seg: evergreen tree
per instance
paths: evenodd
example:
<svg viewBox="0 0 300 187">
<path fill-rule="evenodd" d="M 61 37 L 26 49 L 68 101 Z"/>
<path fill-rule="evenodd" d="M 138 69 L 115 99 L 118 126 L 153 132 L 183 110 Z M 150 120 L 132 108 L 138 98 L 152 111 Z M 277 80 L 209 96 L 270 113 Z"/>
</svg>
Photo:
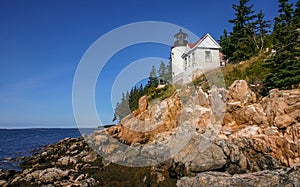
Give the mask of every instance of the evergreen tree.
<svg viewBox="0 0 300 187">
<path fill-rule="evenodd" d="M 122 93 L 121 103 L 117 103 L 115 110 L 113 121 L 118 120 L 120 120 L 126 116 L 131 113 L 129 106 L 129 94 Z"/>
<path fill-rule="evenodd" d="M 255 17 L 255 15 L 253 15 L 254 11 L 252 9 L 254 5 L 252 4 L 249 6 L 247 6 L 247 3 L 251 0 L 240 0 L 238 5 L 233 4 L 232 7 L 235 11 L 235 16 L 237 17 L 229 21 L 229 22 L 234 24 L 232 33 L 236 39 L 243 38 L 247 35 L 248 31 L 247 32 L 248 27 L 251 22 Z"/>
<path fill-rule="evenodd" d="M 279 4 L 279 11 L 280 15 L 279 16 L 275 18 L 275 21 L 274 30 L 279 29 L 283 27 L 287 26 L 291 23 L 292 19 L 293 11 L 293 5 L 288 2 L 288 0 L 278 0 Z"/>
<path fill-rule="evenodd" d="M 169 61 L 169 63 L 166 67 L 163 61 L 162 61 L 159 69 L 157 73 L 155 66 L 152 66 L 152 68 L 150 72 L 148 81 L 145 87 L 144 87 L 141 83 L 139 87 L 135 86 L 133 86 L 129 93 L 127 90 L 126 94 L 122 93 L 122 97 L 120 102 L 117 103 L 115 110 L 113 121 L 120 120 L 129 114 L 133 111 L 138 109 L 138 101 L 142 96 L 147 95 L 151 97 L 157 96 L 156 95 L 156 89 L 158 85 L 158 79 L 157 74 L 158 72 L 159 76 L 170 82 L 171 82 L 172 78 L 172 68 L 171 61 Z"/>
<path fill-rule="evenodd" d="M 160 66 L 158 72 L 159 78 L 164 78 L 162 79 L 166 80 L 167 70 L 167 69 L 163 61 L 161 61 Z"/>
<path fill-rule="evenodd" d="M 147 85 L 147 87 L 157 87 L 158 85 L 158 80 L 155 66 L 152 66 L 152 70 L 150 72 L 149 79 Z"/>
<path fill-rule="evenodd" d="M 229 60 L 229 62 L 238 62 L 242 60 L 248 59 L 256 54 L 255 46 L 255 42 L 253 42 L 252 36 L 255 35 L 254 19 L 257 17 L 253 13 L 255 12 L 251 9 L 253 8 L 253 4 L 248 6 L 248 2 L 251 0 L 239 0 L 239 4 L 233 4 L 232 7 L 235 12 L 235 18 L 228 21 L 233 24 L 233 31 L 228 35 L 226 29 L 220 39 L 220 43 L 222 47 L 222 51 L 225 56 L 225 58 Z"/>
<path fill-rule="evenodd" d="M 297 28 L 300 33 L 299 28 L 300 30 L 300 0 L 298 0 L 296 4 L 296 8 L 294 12 L 293 22 Z"/>
<path fill-rule="evenodd" d="M 253 40 L 257 50 L 258 50 L 260 54 L 262 52 L 264 47 L 265 47 L 265 41 L 267 36 L 269 32 L 269 28 L 271 27 L 270 22 L 271 21 L 265 20 L 264 19 L 264 15 L 262 11 L 260 11 L 257 15 L 257 19 L 254 23 L 254 28 L 255 32 L 253 36 Z"/>
<path fill-rule="evenodd" d="M 229 59 L 229 61 L 236 62 L 247 59 L 254 55 L 255 50 L 252 50 L 256 47 L 255 46 L 251 41 L 250 36 L 253 36 L 254 32 L 253 27 L 253 21 L 256 16 L 253 14 L 254 12 L 252 9 L 254 5 L 252 4 L 248 6 L 249 5 L 247 5 L 250 0 L 240 0 L 238 5 L 233 4 L 232 7 L 235 11 L 235 16 L 237 17 L 229 21 L 229 22 L 234 24 L 232 33 L 231 34 L 231 41 L 234 42 L 235 49 L 233 49 L 233 51 L 232 55 Z"/>
<path fill-rule="evenodd" d="M 170 84 L 172 81 L 172 63 L 170 59 L 167 66 L 166 81 L 168 81 Z"/>
<path fill-rule="evenodd" d="M 231 38 L 228 34 L 227 30 L 225 29 L 224 28 L 223 35 L 221 35 L 220 40 L 220 45 L 222 46 L 221 51 L 224 55 L 225 59 L 227 59 L 233 56 L 233 52 L 235 49 L 235 47 L 232 41 L 231 42 Z"/>
<path fill-rule="evenodd" d="M 297 11 L 300 11 L 298 6 L 294 12 L 292 4 L 288 3 L 288 0 L 279 0 L 279 16 L 275 18 L 275 22 L 273 34 L 274 36 L 274 48 L 276 51 L 275 55 L 268 61 L 267 61 L 266 65 L 271 68 L 271 72 L 267 75 L 264 81 L 268 89 L 277 88 L 290 89 L 292 85 L 299 84 L 300 80 L 300 57 L 299 34 L 297 18 Z"/>
</svg>

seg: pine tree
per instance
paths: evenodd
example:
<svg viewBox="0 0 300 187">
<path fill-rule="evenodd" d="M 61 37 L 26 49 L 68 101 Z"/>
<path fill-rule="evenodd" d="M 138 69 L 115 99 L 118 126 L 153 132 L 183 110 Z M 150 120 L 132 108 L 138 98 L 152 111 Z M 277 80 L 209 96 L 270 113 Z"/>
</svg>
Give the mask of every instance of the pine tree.
<svg viewBox="0 0 300 187">
<path fill-rule="evenodd" d="M 300 80 L 300 55 L 299 36 L 299 32 L 297 23 L 297 13 L 299 6 L 294 12 L 292 4 L 288 4 L 288 0 L 279 0 L 279 16 L 275 18 L 274 33 L 273 31 L 274 39 L 274 48 L 276 51 L 275 55 L 268 61 L 267 61 L 266 65 L 271 68 L 271 72 L 267 75 L 264 81 L 268 89 L 277 88 L 290 89 L 292 85 L 299 84 Z"/>
<path fill-rule="evenodd" d="M 254 28 L 255 32 L 252 38 L 253 38 L 254 43 L 256 47 L 260 54 L 262 52 L 264 47 L 265 47 L 265 41 L 267 36 L 269 32 L 269 28 L 271 27 L 270 22 L 271 21 L 265 20 L 264 19 L 264 15 L 262 11 L 260 11 L 257 15 L 257 19 L 254 23 Z"/>
<path fill-rule="evenodd" d="M 236 12 L 235 14 L 236 18 L 231 20 L 229 20 L 229 22 L 234 24 L 233 29 L 233 34 L 236 36 L 234 37 L 244 38 L 247 33 L 247 27 L 255 17 L 255 15 L 253 15 L 254 11 L 252 9 L 254 5 L 252 4 L 249 6 L 247 6 L 247 3 L 251 0 L 240 0 L 238 5 L 233 4 L 232 7 Z"/>
<path fill-rule="evenodd" d="M 167 69 L 163 61 L 161 61 L 160 66 L 158 72 L 159 78 L 164 78 L 162 79 L 166 80 L 167 70 Z"/>
<path fill-rule="evenodd" d="M 152 66 L 152 70 L 150 72 L 149 79 L 147 85 L 147 87 L 157 87 L 158 85 L 158 81 L 157 74 L 155 66 Z"/>
<path fill-rule="evenodd" d="M 228 60 L 235 62 L 236 62 L 247 59 L 254 55 L 254 50 L 252 50 L 256 47 L 254 45 L 249 37 L 253 35 L 254 34 L 253 25 L 253 21 L 256 16 L 253 14 L 254 12 L 252 9 L 254 5 L 252 4 L 248 6 L 247 7 L 247 3 L 251 0 L 240 0 L 238 5 L 233 4 L 233 8 L 236 12 L 235 14 L 236 18 L 231 20 L 229 20 L 229 22 L 234 24 L 233 28 L 233 32 L 231 33 L 232 39 L 232 40 L 235 44 L 236 47 L 232 55 L 231 59 Z"/>
<path fill-rule="evenodd" d="M 228 34 L 227 30 L 225 29 L 224 28 L 223 35 L 221 35 L 220 40 L 220 45 L 222 46 L 221 50 L 224 55 L 225 59 L 231 58 L 233 56 L 233 52 L 235 49 L 235 45 L 234 47 L 232 40 L 231 42 L 231 38 Z"/>
<path fill-rule="evenodd" d="M 300 33 L 299 28 L 300 30 L 300 0 L 298 0 L 296 4 L 296 8 L 294 12 L 293 22 L 297 28 Z"/>
<path fill-rule="evenodd" d="M 115 110 L 113 121 L 120 120 L 126 116 L 131 113 L 129 106 L 129 92 L 128 94 L 122 93 L 121 103 L 117 103 Z"/>
<path fill-rule="evenodd" d="M 255 12 L 251 9 L 253 8 L 253 4 L 247 5 L 250 0 L 239 0 L 239 4 L 233 4 L 232 7 L 235 12 L 235 18 L 228 21 L 233 24 L 233 30 L 228 37 L 226 29 L 220 39 L 220 42 L 222 47 L 222 51 L 226 58 L 231 62 L 236 62 L 247 59 L 255 55 L 256 51 L 255 48 L 255 44 L 251 37 L 256 33 L 253 26 L 256 15 L 252 14 Z"/>
<path fill-rule="evenodd" d="M 166 81 L 170 83 L 171 81 L 172 83 L 172 63 L 170 59 L 167 66 Z"/>
</svg>

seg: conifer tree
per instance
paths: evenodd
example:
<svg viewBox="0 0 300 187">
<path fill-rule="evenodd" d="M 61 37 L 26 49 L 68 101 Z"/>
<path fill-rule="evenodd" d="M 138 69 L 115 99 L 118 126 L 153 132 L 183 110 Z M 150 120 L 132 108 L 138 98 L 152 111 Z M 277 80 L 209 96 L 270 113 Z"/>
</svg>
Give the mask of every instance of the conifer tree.
<svg viewBox="0 0 300 187">
<path fill-rule="evenodd" d="M 147 87 L 157 87 L 158 85 L 158 81 L 157 74 L 155 66 L 152 66 L 152 70 L 150 72 L 149 79 L 147 85 Z"/>
<path fill-rule="evenodd" d="M 172 82 L 172 63 L 170 59 L 167 66 L 167 68 L 166 81 L 171 82 Z"/>
<path fill-rule="evenodd" d="M 222 51 L 224 54 L 226 59 L 233 63 L 250 58 L 256 53 L 255 44 L 252 39 L 252 36 L 255 35 L 254 22 L 255 17 L 254 12 L 252 9 L 254 4 L 248 5 L 250 0 L 239 0 L 239 4 L 233 4 L 232 7 L 235 12 L 235 18 L 228 21 L 233 24 L 233 30 L 228 37 L 227 31 L 224 32 L 220 39 L 220 43 L 222 47 Z"/>
<path fill-rule="evenodd" d="M 161 61 L 160 66 L 158 72 L 159 78 L 164 78 L 162 79 L 166 80 L 167 70 L 167 69 L 163 61 Z"/>
<path fill-rule="evenodd" d="M 235 49 L 235 47 L 232 41 L 231 42 L 231 38 L 228 34 L 227 30 L 225 29 L 224 28 L 223 35 L 221 35 L 220 40 L 220 45 L 222 46 L 221 50 L 224 55 L 225 59 L 227 59 L 233 56 L 233 52 Z"/>
<path fill-rule="evenodd" d="M 254 50 L 253 51 L 254 46 L 249 37 L 253 35 L 254 33 L 253 26 L 252 22 L 256 16 L 253 14 L 254 12 L 252 9 L 254 5 L 252 4 L 248 6 L 249 5 L 247 5 L 250 0 L 240 0 L 238 5 L 233 4 L 232 7 L 235 11 L 235 16 L 237 17 L 229 21 L 229 22 L 234 24 L 232 33 L 231 34 L 232 40 L 235 44 L 235 48 L 231 58 L 229 60 L 233 62 L 236 62 L 247 59 L 253 56 Z"/>
<path fill-rule="evenodd" d="M 298 0 L 296 4 L 296 8 L 294 13 L 293 22 L 297 28 L 299 32 L 300 26 L 300 0 Z"/>
<path fill-rule="evenodd" d="M 262 52 L 264 47 L 265 47 L 265 41 L 267 36 L 269 32 L 269 28 L 271 27 L 270 22 L 271 21 L 265 20 L 264 19 L 264 15 L 262 11 L 260 11 L 257 15 L 257 19 L 254 23 L 254 28 L 255 32 L 253 36 L 253 38 L 257 51 L 258 49 L 260 54 Z"/>
<path fill-rule="evenodd" d="M 276 51 L 275 55 L 268 61 L 267 61 L 266 65 L 271 68 L 271 72 L 267 75 L 264 81 L 267 89 L 278 88 L 286 89 L 290 89 L 292 85 L 299 84 L 300 82 L 300 59 L 299 32 L 297 24 L 297 12 L 298 6 L 294 12 L 292 4 L 288 3 L 288 0 L 279 0 L 279 16 L 275 18 L 275 22 L 273 34 L 274 36 L 274 48 Z"/>
<path fill-rule="evenodd" d="M 126 116 L 131 113 L 129 106 L 129 92 L 128 94 L 122 93 L 121 103 L 117 103 L 115 110 L 113 121 L 120 120 Z"/>
</svg>

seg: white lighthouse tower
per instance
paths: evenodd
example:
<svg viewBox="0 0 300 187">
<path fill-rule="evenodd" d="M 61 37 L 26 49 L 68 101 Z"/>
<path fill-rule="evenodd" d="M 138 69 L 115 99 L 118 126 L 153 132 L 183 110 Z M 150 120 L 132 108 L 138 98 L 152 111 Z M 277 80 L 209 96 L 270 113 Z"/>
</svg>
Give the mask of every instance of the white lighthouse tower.
<svg viewBox="0 0 300 187">
<path fill-rule="evenodd" d="M 183 69 L 184 66 L 183 65 L 184 61 L 181 56 L 185 53 L 186 47 L 188 43 L 188 34 L 182 32 L 182 29 L 180 29 L 180 31 L 176 34 L 174 36 L 174 44 L 171 51 L 172 69 L 172 76 L 173 82 L 177 82 L 182 78 L 184 70 Z"/>
</svg>

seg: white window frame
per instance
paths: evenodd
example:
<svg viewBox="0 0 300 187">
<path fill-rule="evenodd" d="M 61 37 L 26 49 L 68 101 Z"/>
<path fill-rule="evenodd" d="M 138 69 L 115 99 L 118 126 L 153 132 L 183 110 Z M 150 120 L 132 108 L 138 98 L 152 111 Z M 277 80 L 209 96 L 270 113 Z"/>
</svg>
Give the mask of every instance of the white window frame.
<svg viewBox="0 0 300 187">
<path fill-rule="evenodd" d="M 205 55 L 205 62 L 212 62 L 212 52 L 210 51 L 204 51 Z"/>
</svg>

